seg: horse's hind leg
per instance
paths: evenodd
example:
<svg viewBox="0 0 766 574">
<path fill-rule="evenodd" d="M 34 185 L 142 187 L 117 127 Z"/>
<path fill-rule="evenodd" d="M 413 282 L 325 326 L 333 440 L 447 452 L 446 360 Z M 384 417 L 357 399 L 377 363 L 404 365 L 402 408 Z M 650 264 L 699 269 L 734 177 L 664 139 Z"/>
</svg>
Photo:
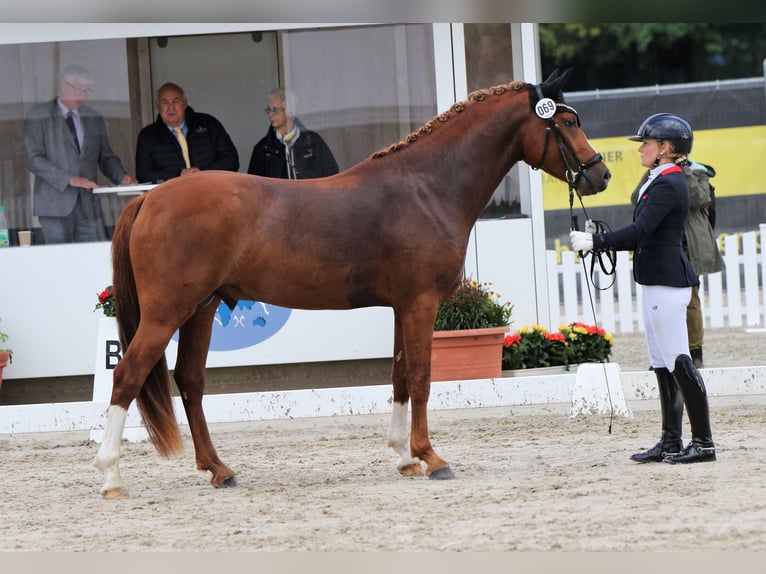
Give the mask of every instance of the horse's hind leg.
<svg viewBox="0 0 766 574">
<path fill-rule="evenodd" d="M 104 482 L 100 490 L 103 497 L 109 499 L 125 498 L 127 494 L 119 469 L 119 450 L 128 410 L 112 403 L 107 410 L 106 428 L 101 445 L 95 458 L 93 464 L 97 469 L 101 470 L 104 476 Z"/>
<path fill-rule="evenodd" d="M 219 301 L 216 297 L 213 302 L 198 310 L 180 329 L 178 351 L 174 377 L 180 393 L 189 424 L 195 450 L 196 465 L 199 470 L 212 472 L 211 484 L 215 487 L 236 486 L 235 473 L 219 459 L 211 440 L 202 405 L 202 400 L 205 384 L 205 365 L 211 336 L 212 324 Z"/>
<path fill-rule="evenodd" d="M 103 497 L 109 499 L 123 498 L 127 496 L 119 468 L 120 446 L 127 416 L 129 406 L 138 395 L 152 368 L 161 359 L 172 332 L 163 333 L 161 329 L 149 329 L 140 327 L 124 355 L 114 370 L 112 393 L 108 409 L 105 433 L 93 463 L 95 467 L 104 473 L 104 482 L 100 490 Z"/>
<path fill-rule="evenodd" d="M 403 343 L 401 325 L 397 314 L 395 314 L 394 354 L 392 369 L 393 397 L 392 409 L 388 433 L 388 445 L 398 455 L 397 468 L 403 476 L 418 476 L 423 474 L 423 470 L 419 460 L 412 458 L 409 447 L 408 416 L 409 393 L 407 389 L 406 368 L 406 359 Z"/>
</svg>

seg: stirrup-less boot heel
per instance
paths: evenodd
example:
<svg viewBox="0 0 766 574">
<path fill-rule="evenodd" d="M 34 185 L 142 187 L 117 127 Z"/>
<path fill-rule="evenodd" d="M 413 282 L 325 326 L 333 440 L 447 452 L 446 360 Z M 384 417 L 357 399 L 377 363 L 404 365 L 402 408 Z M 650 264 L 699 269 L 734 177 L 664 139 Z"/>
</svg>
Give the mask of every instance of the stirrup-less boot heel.
<svg viewBox="0 0 766 574">
<path fill-rule="evenodd" d="M 674 374 L 680 388 L 689 418 L 692 434 L 692 440 L 679 454 L 667 456 L 664 461 L 672 464 L 679 463 L 691 463 L 712 461 L 716 460 L 715 448 L 712 436 L 707 395 L 703 379 L 689 356 L 681 354 L 676 360 Z"/>
<path fill-rule="evenodd" d="M 662 419 L 662 433 L 660 441 L 653 447 L 645 451 L 633 454 L 630 458 L 635 461 L 643 463 L 650 462 L 661 462 L 667 455 L 676 455 L 683 449 L 682 430 L 684 404 L 678 384 L 673 375 L 667 368 L 662 367 L 654 369 L 658 385 Z"/>
</svg>

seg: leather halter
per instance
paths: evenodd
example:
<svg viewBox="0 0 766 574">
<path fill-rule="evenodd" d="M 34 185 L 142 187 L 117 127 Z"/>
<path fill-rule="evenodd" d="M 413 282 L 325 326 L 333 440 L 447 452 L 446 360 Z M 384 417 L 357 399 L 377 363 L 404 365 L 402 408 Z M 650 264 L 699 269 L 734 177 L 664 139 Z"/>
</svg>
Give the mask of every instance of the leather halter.
<svg viewBox="0 0 766 574">
<path fill-rule="evenodd" d="M 577 218 L 573 213 L 574 191 L 581 176 L 587 177 L 586 170 L 604 159 L 598 151 L 592 158 L 585 162 L 581 162 L 568 139 L 564 136 L 555 120 L 556 113 L 569 112 L 576 116 L 578 128 L 581 124 L 579 116 L 574 108 L 562 102 L 555 102 L 556 110 L 551 118 L 543 118 L 546 124 L 546 134 L 542 156 L 537 166 L 531 168 L 538 171 L 542 165 L 547 153 L 551 132 L 555 135 L 558 149 L 565 167 L 565 177 L 569 187 L 569 201 L 571 225 L 571 229 L 578 230 Z M 599 290 L 608 289 L 614 281 L 614 277 L 616 269 L 616 255 L 614 251 L 604 250 L 592 250 L 592 256 L 590 274 L 590 281 Z M 597 259 L 603 273 L 613 276 L 611 284 L 605 287 L 597 286 L 594 280 L 594 272 Z M 606 369 L 604 366 L 604 379 L 611 409 L 609 428 L 608 432 L 611 434 L 612 426 L 611 418 L 614 414 L 614 408 L 611 397 L 611 393 L 607 383 Z M 573 170 L 565 152 L 564 147 L 568 150 L 571 156 L 577 164 L 577 171 Z M 606 223 L 601 221 L 594 221 L 597 227 L 597 232 L 608 230 Z M 590 284 L 586 281 L 594 319 L 596 315 L 590 290 Z M 535 87 L 539 102 L 543 97 L 541 87 L 538 83 Z M 612 268 L 607 268 L 601 256 L 605 253 Z M 587 219 L 587 212 L 580 196 L 578 196 Z M 584 269 L 585 264 L 582 251 L 580 254 L 580 258 Z"/>
<path fill-rule="evenodd" d="M 539 170 L 547 153 L 551 132 L 555 135 L 559 152 L 565 167 L 565 176 L 569 186 L 569 201 L 571 225 L 571 229 L 579 230 L 577 218 L 573 213 L 574 191 L 581 176 L 587 177 L 586 170 L 604 159 L 598 151 L 592 158 L 585 162 L 581 162 L 577 156 L 571 144 L 562 133 L 559 126 L 554 119 L 556 114 L 563 112 L 569 112 L 575 115 L 578 126 L 581 126 L 579 116 L 574 108 L 564 103 L 556 102 L 556 110 L 551 118 L 543 118 L 546 123 L 546 136 L 542 156 L 538 165 L 531 169 Z M 616 266 L 616 253 L 612 250 L 594 250 L 592 252 L 590 275 L 591 283 L 599 290 L 608 289 L 614 283 Z M 596 283 L 594 273 L 597 260 L 603 274 L 607 276 L 612 276 L 612 281 L 607 285 L 602 287 Z M 604 221 L 592 220 L 596 227 L 597 232 L 610 231 L 609 227 Z M 573 170 L 565 152 L 564 146 L 578 166 L 576 171 Z M 543 96 L 540 86 L 535 86 L 539 101 Z M 586 217 L 586 219 L 590 219 L 581 198 L 578 197 Z M 606 257 L 607 263 L 602 259 Z"/>
<path fill-rule="evenodd" d="M 602 154 L 598 153 L 584 163 L 580 160 L 570 142 L 563 134 L 555 118 L 556 114 L 563 112 L 569 112 L 575 115 L 578 127 L 581 125 L 579 116 L 574 108 L 564 103 L 556 102 L 556 110 L 551 118 L 544 118 L 546 125 L 546 132 L 544 146 L 541 158 L 536 166 L 531 166 L 535 171 L 540 169 L 546 157 L 551 133 L 554 134 L 559 152 L 565 167 L 565 178 L 569 185 L 570 197 L 570 205 L 573 200 L 573 192 L 585 171 L 603 160 Z M 564 147 L 577 164 L 577 169 L 573 170 Z M 539 84 L 535 86 L 539 102 L 543 97 L 541 88 Z"/>
</svg>

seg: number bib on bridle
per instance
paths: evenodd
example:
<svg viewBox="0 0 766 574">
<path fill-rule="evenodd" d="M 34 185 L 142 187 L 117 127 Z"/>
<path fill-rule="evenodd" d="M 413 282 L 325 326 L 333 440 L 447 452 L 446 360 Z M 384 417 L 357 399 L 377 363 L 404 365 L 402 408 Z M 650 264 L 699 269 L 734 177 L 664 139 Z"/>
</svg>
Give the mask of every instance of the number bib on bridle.
<svg viewBox="0 0 766 574">
<path fill-rule="evenodd" d="M 541 98 L 535 106 L 535 111 L 538 116 L 543 119 L 549 119 L 553 117 L 557 111 L 556 104 L 551 98 Z"/>
</svg>

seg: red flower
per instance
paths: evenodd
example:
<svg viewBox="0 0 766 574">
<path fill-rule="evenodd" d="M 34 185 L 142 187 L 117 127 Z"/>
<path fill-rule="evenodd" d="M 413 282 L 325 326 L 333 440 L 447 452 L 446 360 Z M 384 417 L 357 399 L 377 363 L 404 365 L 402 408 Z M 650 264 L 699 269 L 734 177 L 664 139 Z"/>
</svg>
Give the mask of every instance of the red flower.
<svg viewBox="0 0 766 574">
<path fill-rule="evenodd" d="M 101 310 L 106 317 L 116 317 L 116 303 L 114 295 L 115 295 L 113 287 L 111 285 L 106 287 L 103 291 L 98 294 L 98 302 L 95 307 L 94 311 Z"/>
<path fill-rule="evenodd" d="M 509 347 L 517 343 L 521 340 L 521 335 L 517 333 L 516 334 L 510 335 L 506 335 L 503 342 L 503 347 Z"/>
</svg>

